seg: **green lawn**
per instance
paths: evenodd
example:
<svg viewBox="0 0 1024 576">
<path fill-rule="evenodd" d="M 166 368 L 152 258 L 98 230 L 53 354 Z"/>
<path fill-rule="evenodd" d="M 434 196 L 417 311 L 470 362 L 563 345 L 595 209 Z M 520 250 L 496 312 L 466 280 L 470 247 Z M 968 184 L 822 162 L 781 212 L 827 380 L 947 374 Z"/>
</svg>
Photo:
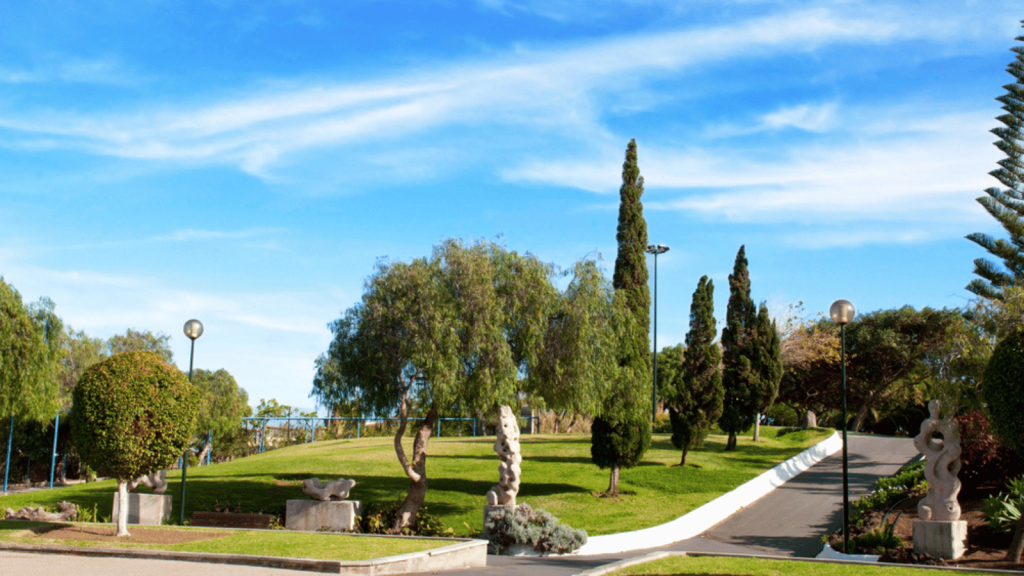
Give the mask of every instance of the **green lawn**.
<svg viewBox="0 0 1024 576">
<path fill-rule="evenodd" d="M 718 575 L 739 576 L 934 576 L 937 571 L 890 564 L 880 564 L 876 566 L 776 560 L 768 560 L 751 558 L 707 557 L 672 556 L 647 563 L 631 566 L 612 573 L 618 575 L 667 576 L 699 575 L 704 576 Z M 957 574 L 977 575 L 983 573 L 957 570 Z"/>
<path fill-rule="evenodd" d="M 432 539 L 394 538 L 306 532 L 276 531 L 254 531 L 177 527 L 164 527 L 168 529 L 228 533 L 225 537 L 177 544 L 149 544 L 123 543 L 113 544 L 90 541 L 47 538 L 45 533 L 36 536 L 31 528 L 49 528 L 55 525 L 20 521 L 0 521 L 0 541 L 15 543 L 39 545 L 49 544 L 80 547 L 115 548 L 251 555 L 329 560 L 359 561 L 426 550 L 450 545 L 455 542 Z M 131 532 L 146 528 L 131 527 Z"/>
<path fill-rule="evenodd" d="M 674 519 L 736 487 L 830 435 L 822 431 L 797 431 L 776 439 L 777 429 L 762 427 L 762 442 L 753 443 L 748 434 L 740 438 L 736 452 L 724 452 L 725 436 L 711 435 L 703 449 L 690 452 L 686 467 L 676 466 L 680 456 L 666 434 L 657 434 L 639 467 L 622 471 L 619 489 L 630 492 L 617 500 L 595 498 L 592 493 L 606 490 L 609 473 L 590 463 L 590 435 L 525 435 L 521 438 L 523 458 L 519 501 L 547 510 L 572 527 L 586 529 L 589 535 L 607 534 L 654 526 Z M 301 480 L 315 476 L 325 480 L 340 477 L 354 478 L 358 483 L 350 497 L 365 502 L 397 501 L 403 498 L 409 483 L 396 459 L 391 438 L 368 438 L 319 442 L 293 446 L 226 463 L 189 469 L 186 496 L 186 517 L 193 511 L 212 510 L 215 500 L 240 504 L 245 511 L 283 513 L 286 499 L 307 498 L 301 491 Z M 497 482 L 499 461 L 493 450 L 494 437 L 442 437 L 429 440 L 427 465 L 429 510 L 462 535 L 477 534 L 482 528 L 482 509 L 487 491 Z M 110 516 L 115 484 L 109 481 L 0 497 L 0 508 L 49 505 L 65 499 L 91 510 L 95 503 L 100 514 Z M 170 471 L 168 494 L 174 495 L 174 519 L 178 516 L 180 471 Z M 411 456 L 411 438 L 406 449 Z"/>
</svg>

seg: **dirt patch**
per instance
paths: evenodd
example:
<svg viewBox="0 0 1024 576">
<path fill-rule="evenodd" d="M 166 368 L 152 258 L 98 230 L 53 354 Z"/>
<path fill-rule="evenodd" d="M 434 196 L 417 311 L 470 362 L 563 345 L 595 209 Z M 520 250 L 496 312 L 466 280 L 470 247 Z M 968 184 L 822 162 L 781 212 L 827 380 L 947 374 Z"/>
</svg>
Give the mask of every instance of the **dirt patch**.
<svg viewBox="0 0 1024 576">
<path fill-rule="evenodd" d="M 128 529 L 132 536 L 120 538 L 116 537 L 116 528 L 109 526 L 89 526 L 62 524 L 55 524 L 48 526 L 41 526 L 33 529 L 34 538 L 52 540 L 78 540 L 116 544 L 130 543 L 135 544 L 174 544 L 220 538 L 233 534 L 229 531 L 205 531 L 133 526 Z"/>
</svg>

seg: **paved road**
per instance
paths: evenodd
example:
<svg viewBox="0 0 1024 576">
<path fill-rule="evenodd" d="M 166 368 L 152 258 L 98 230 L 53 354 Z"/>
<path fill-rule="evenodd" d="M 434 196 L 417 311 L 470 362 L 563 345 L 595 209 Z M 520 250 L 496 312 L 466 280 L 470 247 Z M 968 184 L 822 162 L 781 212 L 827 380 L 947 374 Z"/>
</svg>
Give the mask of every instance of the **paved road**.
<svg viewBox="0 0 1024 576">
<path fill-rule="evenodd" d="M 604 564 L 658 550 L 691 551 L 812 557 L 821 550 L 820 536 L 827 531 L 839 528 L 842 519 L 841 452 L 824 460 L 702 535 L 664 547 L 611 555 L 555 558 L 488 557 L 488 568 L 446 572 L 453 576 L 484 574 L 496 576 L 570 576 Z M 187 574 L 191 576 L 298 576 L 298 571 L 168 561 L 73 557 L 53 555 L 33 555 L 0 551 L 0 574 L 16 574 L 20 576 L 50 576 L 63 573 L 73 573 L 77 576 L 135 576 L 146 573 L 169 574 Z M 850 471 L 850 495 L 852 500 L 869 491 L 878 476 L 892 474 L 917 454 L 910 439 L 851 434 L 849 451 Z"/>
</svg>

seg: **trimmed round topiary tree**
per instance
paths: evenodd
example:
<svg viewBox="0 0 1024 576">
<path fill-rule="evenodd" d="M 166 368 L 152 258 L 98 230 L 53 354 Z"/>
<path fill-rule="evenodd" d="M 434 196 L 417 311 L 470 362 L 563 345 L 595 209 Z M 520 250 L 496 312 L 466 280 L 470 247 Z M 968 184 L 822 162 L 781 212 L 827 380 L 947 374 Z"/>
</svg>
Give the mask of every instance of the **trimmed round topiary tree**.
<svg viewBox="0 0 1024 576">
<path fill-rule="evenodd" d="M 117 521 L 117 536 L 129 536 L 126 526 L 128 509 L 127 483 L 140 476 L 170 466 L 186 448 L 194 432 L 200 396 L 181 371 L 152 351 L 134 351 L 115 355 L 92 366 L 83 373 L 74 390 L 71 423 L 72 441 L 82 460 L 102 475 L 116 478 L 118 482 L 119 510 Z"/>
<path fill-rule="evenodd" d="M 993 427 L 998 436 L 1015 451 L 1019 458 L 1024 458 L 1024 328 L 1011 334 L 998 343 L 984 372 L 982 383 L 982 390 Z M 1011 562 L 1020 562 L 1024 546 L 1024 514 L 1020 519 L 1007 558 Z"/>
</svg>

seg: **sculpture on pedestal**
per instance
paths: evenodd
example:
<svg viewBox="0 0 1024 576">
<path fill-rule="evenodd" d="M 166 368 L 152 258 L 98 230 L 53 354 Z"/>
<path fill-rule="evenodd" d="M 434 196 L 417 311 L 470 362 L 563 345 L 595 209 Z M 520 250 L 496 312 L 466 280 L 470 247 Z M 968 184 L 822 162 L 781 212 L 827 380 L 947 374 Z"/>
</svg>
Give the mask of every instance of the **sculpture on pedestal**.
<svg viewBox="0 0 1024 576">
<path fill-rule="evenodd" d="M 934 399 L 928 404 L 930 417 L 922 423 L 920 434 L 914 439 L 915 447 L 926 457 L 925 476 L 929 486 L 928 493 L 918 504 L 919 519 L 913 521 L 913 541 L 915 553 L 926 553 L 944 559 L 957 559 L 966 551 L 967 523 L 960 519 L 961 511 L 957 498 L 961 485 L 957 475 L 960 468 L 960 449 L 957 425 L 952 417 L 940 418 L 940 402 Z"/>
<path fill-rule="evenodd" d="M 929 484 L 928 494 L 918 503 L 918 513 L 921 520 L 955 521 L 960 519 L 961 511 L 957 498 L 961 485 L 957 475 L 961 465 L 959 457 L 961 452 L 957 424 L 952 418 L 940 418 L 940 404 L 938 400 L 933 400 L 928 404 L 930 417 L 922 423 L 920 434 L 914 439 L 915 448 L 926 457 L 925 476 Z"/>
<path fill-rule="evenodd" d="M 520 432 L 515 415 L 509 406 L 501 406 L 499 410 L 499 421 L 494 449 L 498 454 L 502 461 L 499 467 L 499 483 L 493 487 L 486 495 L 488 504 L 492 506 L 516 506 L 516 496 L 519 490 L 521 470 L 520 465 L 521 461 L 520 446 L 519 440 Z"/>
<path fill-rule="evenodd" d="M 58 505 L 59 513 L 54 513 L 48 512 L 42 507 L 24 507 L 17 512 L 10 508 L 5 509 L 5 519 L 10 520 L 14 519 L 45 522 L 65 522 L 69 521 L 77 516 L 77 509 L 74 504 L 67 502 L 60 502 Z"/>
</svg>

